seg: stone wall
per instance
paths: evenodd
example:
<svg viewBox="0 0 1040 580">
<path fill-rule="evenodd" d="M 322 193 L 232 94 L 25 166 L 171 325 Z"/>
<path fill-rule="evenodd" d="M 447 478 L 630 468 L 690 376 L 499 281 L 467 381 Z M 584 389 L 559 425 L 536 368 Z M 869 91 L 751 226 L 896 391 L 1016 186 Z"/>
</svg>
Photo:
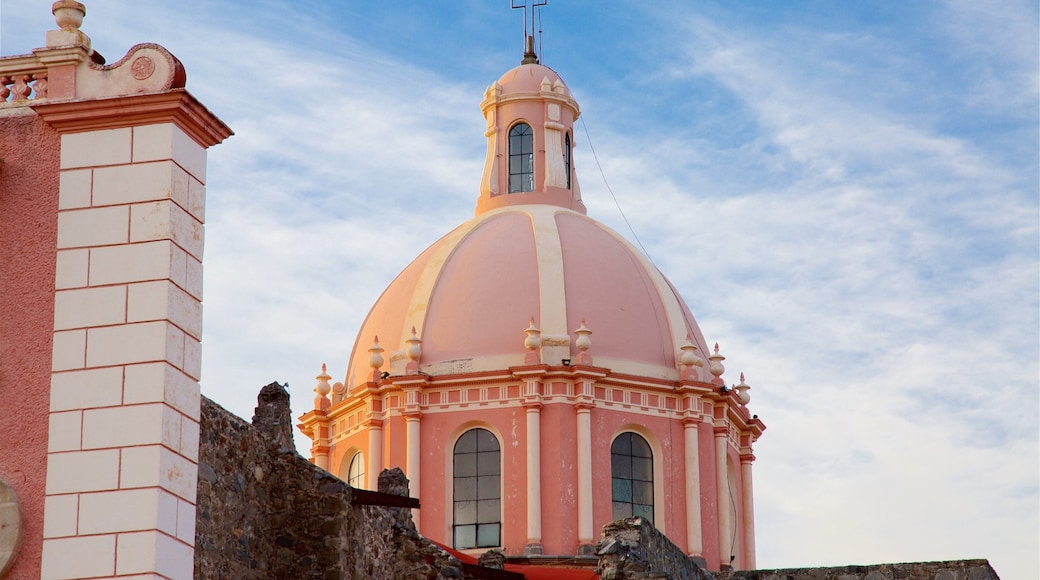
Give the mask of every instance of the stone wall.
<svg viewBox="0 0 1040 580">
<path fill-rule="evenodd" d="M 261 391 L 256 414 L 251 425 L 204 397 L 202 401 L 195 563 L 195 579 L 251 579 L 282 578 L 331 580 L 373 578 L 417 579 L 462 578 L 460 562 L 416 532 L 409 509 L 377 506 L 353 506 L 351 488 L 344 482 L 307 461 L 292 449 L 287 392 L 274 382 Z M 380 475 L 380 491 L 407 493 L 407 481 L 398 468 Z"/>
<path fill-rule="evenodd" d="M 986 559 L 935 562 L 886 564 L 859 566 L 742 571 L 723 572 L 714 574 L 718 580 L 904 580 L 1000 580 Z"/>
<path fill-rule="evenodd" d="M 709 580 L 713 577 L 701 568 L 695 560 L 689 557 L 669 540 L 648 521 L 638 516 L 608 523 L 602 530 L 602 539 L 596 547 L 599 563 L 597 570 L 603 580 L 665 579 L 673 580 Z"/>
</svg>

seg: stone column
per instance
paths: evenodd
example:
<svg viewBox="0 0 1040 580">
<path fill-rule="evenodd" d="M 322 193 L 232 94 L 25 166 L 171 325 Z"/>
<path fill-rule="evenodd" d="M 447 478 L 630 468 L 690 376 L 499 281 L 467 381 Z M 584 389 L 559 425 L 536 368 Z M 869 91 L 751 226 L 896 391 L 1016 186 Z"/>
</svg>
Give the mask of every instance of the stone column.
<svg viewBox="0 0 1040 580">
<path fill-rule="evenodd" d="M 406 472 L 409 482 L 409 493 L 416 498 L 420 498 L 420 478 L 421 470 L 420 465 L 421 451 L 421 425 L 420 420 L 422 415 L 420 411 L 405 412 L 406 428 L 406 444 L 407 448 L 406 465 Z M 413 511 L 413 520 L 418 529 L 420 515 L 419 511 Z"/>
<path fill-rule="evenodd" d="M 329 450 L 330 452 L 329 424 L 327 416 L 324 411 L 313 411 L 316 420 L 311 433 L 313 439 L 312 441 L 311 452 L 313 463 L 319 467 L 327 471 L 329 470 Z"/>
<path fill-rule="evenodd" d="M 591 408 L 587 405 L 578 405 L 576 409 L 577 444 L 578 504 L 578 532 L 579 554 L 591 555 L 594 551 L 593 508 L 592 467 Z"/>
<path fill-rule="evenodd" d="M 43 552 L 41 578 L 70 578 L 134 575 L 185 578 L 192 577 L 200 408 L 202 258 L 206 163 L 206 148 L 229 136 L 229 130 L 183 90 L 162 93 L 35 105 L 36 112 L 61 135 L 55 302 Z"/>
<path fill-rule="evenodd" d="M 383 436 L 382 429 L 383 423 L 382 419 L 374 418 L 370 418 L 368 426 L 369 444 L 368 489 L 373 490 L 378 489 L 378 481 L 379 475 L 384 468 L 383 463 Z"/>
<path fill-rule="evenodd" d="M 687 537 L 688 542 L 687 549 L 688 555 L 695 556 L 702 556 L 703 544 L 701 522 L 700 474 L 698 436 L 698 428 L 701 422 L 698 416 L 690 414 L 683 418 L 684 436 L 684 456 L 686 507 Z"/>
<path fill-rule="evenodd" d="M 756 569 L 756 557 L 753 490 L 752 477 L 752 463 L 756 457 L 750 453 L 745 453 L 740 456 L 742 479 L 742 496 L 743 518 L 744 557 L 743 568 L 751 570 Z"/>
<path fill-rule="evenodd" d="M 527 519 L 528 537 L 524 555 L 542 555 L 541 534 L 541 489 L 540 466 L 540 402 L 525 402 L 526 417 L 527 469 Z"/>
<path fill-rule="evenodd" d="M 731 548 L 733 529 L 731 514 L 732 507 L 730 502 L 727 469 L 728 427 L 723 423 L 716 423 L 714 427 L 716 464 L 717 511 L 718 523 L 720 567 L 723 571 L 731 568 Z"/>
</svg>

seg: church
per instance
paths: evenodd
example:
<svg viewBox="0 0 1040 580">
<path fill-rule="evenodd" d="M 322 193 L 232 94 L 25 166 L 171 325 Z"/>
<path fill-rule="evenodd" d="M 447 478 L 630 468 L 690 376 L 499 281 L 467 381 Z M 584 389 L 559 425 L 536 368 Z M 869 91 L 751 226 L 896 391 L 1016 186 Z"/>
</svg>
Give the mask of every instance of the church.
<svg viewBox="0 0 1040 580">
<path fill-rule="evenodd" d="M 385 466 L 403 466 L 413 494 L 424 502 L 416 519 L 422 535 L 460 550 L 503 549 L 507 555 L 555 557 L 592 554 L 602 526 L 616 519 L 641 515 L 711 570 L 755 568 L 752 448 L 766 426 L 748 410 L 749 386 L 743 381 L 727 386 L 719 345 L 707 342 L 686 303 L 664 275 L 623 237 L 587 215 L 574 165 L 574 124 L 581 110 L 560 74 L 540 63 L 530 36 L 521 63 L 488 86 L 479 105 L 486 121 L 487 152 L 474 215 L 417 256 L 380 295 L 360 330 L 342 382 L 331 383 L 325 368 L 318 376 L 314 409 L 301 417 L 300 427 L 312 440 L 312 460 L 355 486 L 375 489 L 375 478 Z"/>
<path fill-rule="evenodd" d="M 140 43 L 109 64 L 81 28 L 87 6 L 75 0 L 57 0 L 50 8 L 57 26 L 31 54 L 0 57 L 0 399 L 0 579 L 379 578 L 645 578 L 648 571 L 671 578 L 734 578 L 756 567 L 752 448 L 766 427 L 749 409 L 749 384 L 727 376 L 721 347 L 706 340 L 685 302 L 661 272 L 626 240 L 586 214 L 575 169 L 573 132 L 580 108 L 560 74 L 541 63 L 530 39 L 519 65 L 492 83 L 479 103 L 486 121 L 487 153 L 473 216 L 433 244 L 401 272 L 372 307 L 350 354 L 328 353 L 344 379 L 336 382 L 324 366 L 317 378 L 313 406 L 298 422 L 312 441 L 310 460 L 293 448 L 288 392 L 276 382 L 262 388 L 251 424 L 200 393 L 203 253 L 207 151 L 232 135 L 231 129 L 187 91 L 185 66 L 162 45 Z M 775 571 L 793 577 L 997 578 L 986 560 Z"/>
</svg>

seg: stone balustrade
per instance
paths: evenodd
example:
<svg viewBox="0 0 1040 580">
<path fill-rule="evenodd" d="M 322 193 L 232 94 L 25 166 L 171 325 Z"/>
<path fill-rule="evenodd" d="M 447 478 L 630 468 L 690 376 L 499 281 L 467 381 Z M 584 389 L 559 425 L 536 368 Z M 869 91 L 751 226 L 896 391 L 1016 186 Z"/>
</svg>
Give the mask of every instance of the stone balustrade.
<svg viewBox="0 0 1040 580">
<path fill-rule="evenodd" d="M 12 104 L 23 105 L 30 101 L 42 99 L 47 97 L 47 68 L 33 55 L 24 55 L 0 59 L 0 106 Z"/>
</svg>

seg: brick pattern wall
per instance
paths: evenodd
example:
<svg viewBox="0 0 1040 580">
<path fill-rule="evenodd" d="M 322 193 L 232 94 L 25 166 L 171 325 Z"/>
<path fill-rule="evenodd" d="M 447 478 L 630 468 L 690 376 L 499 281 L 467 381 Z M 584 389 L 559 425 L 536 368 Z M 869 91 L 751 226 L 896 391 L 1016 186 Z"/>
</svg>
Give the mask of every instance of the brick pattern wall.
<svg viewBox="0 0 1040 580">
<path fill-rule="evenodd" d="M 42 578 L 53 579 L 146 574 L 176 579 L 192 577 L 198 439 L 204 185 L 206 150 L 172 123 L 159 124 L 62 134 L 61 139 L 53 343 Z"/>
</svg>

